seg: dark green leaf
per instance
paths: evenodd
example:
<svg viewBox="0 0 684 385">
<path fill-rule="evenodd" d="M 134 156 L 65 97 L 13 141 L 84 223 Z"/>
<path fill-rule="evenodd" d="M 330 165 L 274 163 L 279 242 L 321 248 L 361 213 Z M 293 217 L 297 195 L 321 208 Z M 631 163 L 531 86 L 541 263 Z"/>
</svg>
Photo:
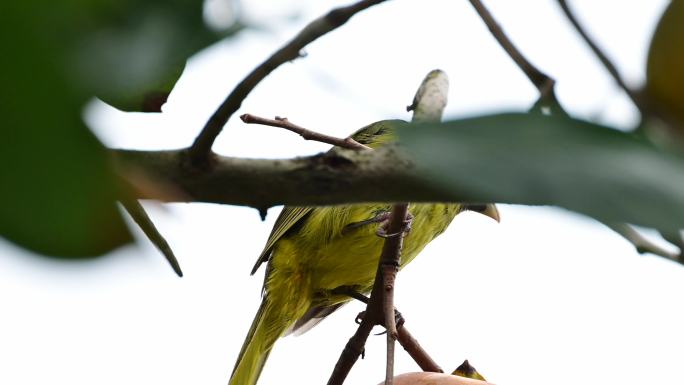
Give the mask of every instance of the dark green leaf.
<svg viewBox="0 0 684 385">
<path fill-rule="evenodd" d="M 158 112 L 183 71 L 187 58 L 199 50 L 216 41 L 219 37 L 239 31 L 241 27 L 237 22 L 219 33 L 209 29 L 203 21 L 203 1 L 191 0 L 128 0 L 120 3 L 115 7 L 105 3 L 93 14 L 97 17 L 83 24 L 84 32 L 75 40 L 70 65 L 75 71 L 74 75 L 88 90 L 115 107 L 127 111 Z"/>
<path fill-rule="evenodd" d="M 2 2 L 0 9 L 4 21 L 0 24 L 0 45 L 5 53 L 0 70 L 0 82 L 3 90 L 0 94 L 0 114 L 2 121 L 2 134 L 0 142 L 0 203 L 0 235 L 22 246 L 42 254 L 64 257 L 81 257 L 98 255 L 129 242 L 131 238 L 116 206 L 117 187 L 108 166 L 104 149 L 84 125 L 81 116 L 82 106 L 88 97 L 80 92 L 65 74 L 63 45 L 55 42 L 55 36 L 61 34 L 52 29 L 64 10 L 73 2 L 28 2 Z M 84 4 L 82 11 L 88 10 Z"/>
<path fill-rule="evenodd" d="M 0 45 L 5 53 L 0 68 L 2 132 L 0 143 L 0 177 L 1 185 L 0 234 L 13 242 L 43 254 L 67 257 L 95 256 L 128 242 L 131 238 L 116 207 L 117 187 L 102 146 L 86 128 L 81 118 L 83 105 L 96 94 L 117 107 L 127 110 L 158 111 L 181 73 L 188 57 L 220 36 L 205 27 L 202 15 L 203 2 L 194 0 L 82 0 L 46 1 L 1 1 Z M 235 25 L 223 34 L 237 31 L 240 27 Z"/>
<path fill-rule="evenodd" d="M 243 27 L 238 21 L 220 31 L 214 31 L 207 27 L 203 18 L 203 1 L 191 0 L 76 0 L 52 2 L 30 1 L 10 6 L 26 16 L 19 21 L 44 34 L 43 38 L 61 49 L 52 60 L 69 76 L 72 87 L 80 89 L 84 94 L 96 95 L 117 108 L 128 111 L 158 112 L 183 71 L 187 58 L 218 39 L 235 33 Z"/>
<path fill-rule="evenodd" d="M 627 222 L 669 231 L 681 228 L 684 223 L 684 158 L 661 150 L 633 135 L 590 123 L 563 117 L 544 116 L 536 114 L 501 114 L 430 125 L 402 127 L 399 131 L 401 140 L 424 170 L 428 183 L 452 192 L 455 199 L 484 202 L 496 202 L 535 205 L 555 205 L 586 214 L 605 222 Z"/>
</svg>

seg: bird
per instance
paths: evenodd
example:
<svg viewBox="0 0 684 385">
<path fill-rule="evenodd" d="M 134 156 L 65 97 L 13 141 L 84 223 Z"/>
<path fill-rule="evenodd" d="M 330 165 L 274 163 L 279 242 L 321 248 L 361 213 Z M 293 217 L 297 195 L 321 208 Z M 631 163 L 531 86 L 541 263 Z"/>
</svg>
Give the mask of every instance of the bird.
<svg viewBox="0 0 684 385">
<path fill-rule="evenodd" d="M 246 337 L 230 378 L 229 385 L 255 385 L 267 359 L 277 339 L 289 333 L 300 334 L 308 330 L 351 299 L 334 289 L 345 288 L 361 293 L 371 292 L 384 240 L 379 235 L 388 221 L 391 205 L 383 203 L 369 203 L 315 207 L 284 207 L 276 221 L 264 248 L 252 270 L 253 275 L 263 263 L 267 263 L 261 304 Z M 467 210 L 479 212 L 499 221 L 499 214 L 494 204 L 416 203 L 409 206 L 410 228 L 404 236 L 400 268 L 411 262 L 426 245 L 445 230 L 457 214 Z M 399 120 L 382 120 L 361 128 L 350 137 L 356 141 L 373 149 L 396 142 L 396 127 L 406 122 Z M 333 147 L 330 151 L 338 151 L 339 147 Z"/>
</svg>

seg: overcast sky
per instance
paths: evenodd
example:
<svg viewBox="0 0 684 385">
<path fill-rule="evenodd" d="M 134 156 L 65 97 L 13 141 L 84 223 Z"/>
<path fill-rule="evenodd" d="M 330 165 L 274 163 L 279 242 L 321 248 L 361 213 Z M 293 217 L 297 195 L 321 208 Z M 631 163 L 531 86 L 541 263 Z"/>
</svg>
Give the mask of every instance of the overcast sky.
<svg viewBox="0 0 684 385">
<path fill-rule="evenodd" d="M 406 317 L 406 325 L 445 370 L 452 370 L 467 358 L 489 380 L 498 384 L 683 384 L 684 318 L 680 297 L 684 290 L 684 270 L 679 265 L 651 256 L 639 256 L 629 244 L 596 221 L 557 208 L 504 206 L 500 224 L 470 212 L 462 215 L 399 276 L 396 303 Z M 0 239 L 0 384 L 134 385 L 225 384 L 260 300 L 263 271 L 248 276 L 280 208 L 272 208 L 263 223 L 254 209 L 216 205 L 145 203 L 153 220 L 176 252 L 186 277 L 178 279 L 158 252 L 137 231 L 139 242 L 89 263 L 64 263 L 36 257 Z M 451 81 L 447 119 L 504 110 L 525 110 L 536 100 L 536 90 L 493 40 L 467 1 L 425 1 L 393 0 L 355 16 L 347 25 L 307 47 L 307 57 L 279 68 L 248 97 L 238 114 L 280 115 L 306 127 L 342 137 L 375 120 L 411 117 L 404 111 L 424 75 L 433 68 L 445 69 Z M 342 1 L 273 1 L 263 2 L 244 1 L 244 16 L 257 27 L 195 55 L 161 115 L 124 114 L 94 100 L 83 115 L 98 136 L 109 146 L 146 149 L 182 148 L 189 145 L 211 112 L 244 75 L 311 20 Z M 534 63 L 557 79 L 560 102 L 574 115 L 625 129 L 636 124 L 636 111 L 563 18 L 554 0 L 503 1 L 485 2 L 513 40 Z M 631 84 L 642 83 L 649 38 L 666 1 L 574 1 L 570 3 Z M 355 329 L 354 317 L 364 307 L 352 302 L 302 337 L 287 337 L 277 342 L 258 384 L 324 384 L 342 348 Z M 275 128 L 247 126 L 233 117 L 213 148 L 221 154 L 250 157 L 287 157 L 317 153 L 328 148 Z M 384 378 L 384 337 L 370 337 L 365 358 L 353 368 L 348 384 L 376 384 Z M 417 365 L 398 347 L 396 372 L 417 371 Z"/>
</svg>

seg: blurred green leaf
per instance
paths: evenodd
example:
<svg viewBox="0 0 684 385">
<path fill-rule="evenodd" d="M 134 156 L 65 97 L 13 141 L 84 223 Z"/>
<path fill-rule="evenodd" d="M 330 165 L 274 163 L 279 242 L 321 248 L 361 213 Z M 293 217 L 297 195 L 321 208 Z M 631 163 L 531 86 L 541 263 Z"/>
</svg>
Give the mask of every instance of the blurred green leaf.
<svg viewBox="0 0 684 385">
<path fill-rule="evenodd" d="M 127 0 L 112 6 L 104 1 L 102 8 L 95 11 L 96 19 L 83 23 L 86 33 L 76 37 L 76 42 L 71 53 L 69 67 L 75 71 L 73 75 L 83 86 L 106 102 L 124 111 L 158 112 L 181 75 L 188 57 L 222 37 L 236 33 L 243 27 L 237 21 L 218 32 L 208 28 L 203 19 L 203 1 L 191 0 Z M 224 0 L 228 7 L 230 1 Z"/>
<path fill-rule="evenodd" d="M 208 29 L 202 19 L 202 2 L 183 0 L 161 2 L 149 1 L 138 2 L 124 22 L 109 23 L 84 40 L 78 48 L 76 65 L 82 78 L 89 82 L 97 95 L 105 101 L 122 110 L 151 112 L 158 111 L 183 71 L 186 59 L 200 49 L 217 40 L 220 35 Z M 229 29 L 222 34 L 237 32 L 241 28 L 239 24 L 235 24 Z"/>
<path fill-rule="evenodd" d="M 0 191 L 0 234 L 15 243 L 42 254 L 64 257 L 81 257 L 98 255 L 129 242 L 131 238 L 116 206 L 117 187 L 107 164 L 104 149 L 84 125 L 81 116 L 81 109 L 87 97 L 76 90 L 64 74 L 61 59 L 63 46 L 55 44 L 49 21 L 53 18 L 55 5 L 32 2 L 4 2 L 0 7 L 4 22 L 0 24 L 0 44 L 6 52 L 0 72 L 0 82 L 3 86 L 0 102 L 0 118 L 2 122 L 2 139 L 0 143 L 0 180 L 2 184 Z"/>
<path fill-rule="evenodd" d="M 684 158 L 661 150 L 633 135 L 590 123 L 565 117 L 510 113 L 453 121 L 439 124 L 399 127 L 400 140 L 424 170 L 428 185 L 454 192 L 454 198 L 482 202 L 496 202 L 535 205 L 556 205 L 591 216 L 607 223 L 626 222 L 669 231 L 681 228 L 684 223 Z"/>
<path fill-rule="evenodd" d="M 203 19 L 203 0 L 79 0 L 49 1 L 0 1 L 0 14 L 4 16 L 0 28 L 0 41 L 4 54 L 0 63 L 2 138 L 0 142 L 1 184 L 0 234 L 15 243 L 42 254 L 64 257 L 82 257 L 100 255 L 132 240 L 116 206 L 117 186 L 103 147 L 83 124 L 82 106 L 95 94 L 122 110 L 158 111 L 180 75 L 189 56 L 218 38 L 241 29 L 237 23 L 218 33 L 207 29 Z"/>
</svg>

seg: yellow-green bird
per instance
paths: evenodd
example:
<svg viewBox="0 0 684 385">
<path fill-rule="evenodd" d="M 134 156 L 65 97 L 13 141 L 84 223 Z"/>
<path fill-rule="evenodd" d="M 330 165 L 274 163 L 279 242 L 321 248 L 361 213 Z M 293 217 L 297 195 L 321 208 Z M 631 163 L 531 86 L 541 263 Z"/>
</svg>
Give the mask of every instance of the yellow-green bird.
<svg viewBox="0 0 684 385">
<path fill-rule="evenodd" d="M 315 325 L 351 298 L 334 294 L 333 290 L 340 287 L 349 287 L 366 294 L 371 291 L 384 240 L 376 234 L 386 222 L 391 205 L 378 203 L 317 207 L 284 207 L 251 274 L 256 271 L 262 263 L 267 262 L 262 302 L 241 349 L 230 380 L 229 385 L 255 385 L 276 340 L 288 332 L 302 333 Z M 410 262 L 432 240 L 444 231 L 456 215 L 465 210 L 474 210 L 499 220 L 495 205 L 430 204 L 411 204 L 409 210 L 412 217 L 411 231 L 405 236 L 401 259 L 401 268 Z M 394 141 L 394 127 L 402 121 L 378 121 L 359 130 L 351 136 L 356 141 L 372 148 Z"/>
</svg>

